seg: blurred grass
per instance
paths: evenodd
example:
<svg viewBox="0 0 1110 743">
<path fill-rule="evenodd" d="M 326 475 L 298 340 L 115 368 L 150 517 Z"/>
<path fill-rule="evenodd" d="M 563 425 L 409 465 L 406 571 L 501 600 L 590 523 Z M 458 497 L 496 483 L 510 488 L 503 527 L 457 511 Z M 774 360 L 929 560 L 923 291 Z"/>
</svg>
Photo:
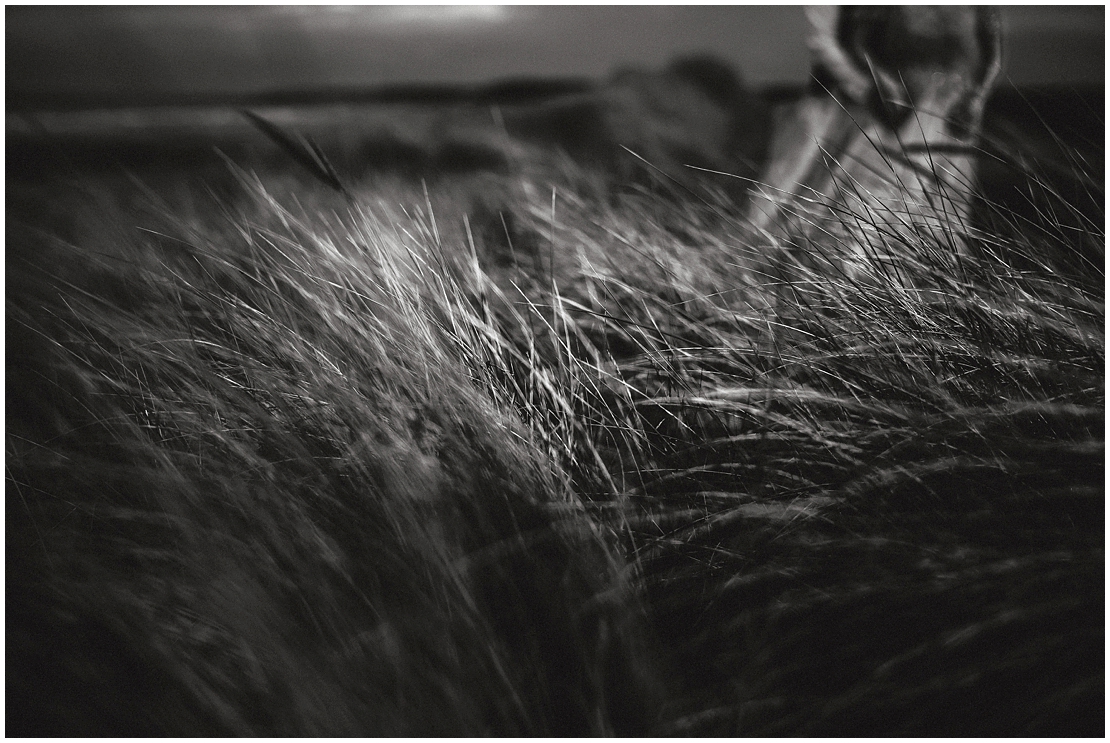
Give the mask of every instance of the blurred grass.
<svg viewBox="0 0 1110 743">
<path fill-rule="evenodd" d="M 979 207 L 990 219 L 923 230 L 909 218 L 874 215 L 881 243 L 863 246 L 786 234 L 770 243 L 750 233 L 739 208 L 710 184 L 696 196 L 660 183 L 616 188 L 564 161 L 456 176 L 425 184 L 394 174 L 368 174 L 345 199 L 281 171 L 225 165 L 214 192 L 173 172 L 127 184 L 100 174 L 8 186 L 7 401 L 8 729 L 15 734 L 510 735 L 1097 735 L 1103 720 L 1104 310 L 1101 225 L 1059 219 L 1070 201 L 1047 181 L 1038 213 Z M 844 254 L 884 257 L 890 270 L 863 275 L 835 270 Z M 945 247 L 956 238 L 969 247 L 955 264 Z"/>
</svg>

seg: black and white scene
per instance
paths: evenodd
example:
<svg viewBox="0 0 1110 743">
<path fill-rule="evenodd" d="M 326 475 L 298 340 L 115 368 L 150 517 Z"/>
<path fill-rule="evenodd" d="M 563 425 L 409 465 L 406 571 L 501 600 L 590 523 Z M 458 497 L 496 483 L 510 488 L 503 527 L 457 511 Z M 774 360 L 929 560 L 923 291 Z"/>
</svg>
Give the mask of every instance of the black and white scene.
<svg viewBox="0 0 1110 743">
<path fill-rule="evenodd" d="M 14 736 L 753 737 L 1101 737 L 1105 734 L 1104 6 L 170 6 L 7 6 L 5 246 L 5 734 Z"/>
</svg>

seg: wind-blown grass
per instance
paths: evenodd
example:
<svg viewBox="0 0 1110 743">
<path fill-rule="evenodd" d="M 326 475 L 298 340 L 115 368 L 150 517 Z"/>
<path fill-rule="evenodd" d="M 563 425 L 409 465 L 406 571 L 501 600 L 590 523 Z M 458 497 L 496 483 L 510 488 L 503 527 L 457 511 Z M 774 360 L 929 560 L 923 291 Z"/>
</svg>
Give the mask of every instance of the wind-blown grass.
<svg viewBox="0 0 1110 743">
<path fill-rule="evenodd" d="M 383 224 L 365 212 L 308 223 L 256 189 L 254 205 L 268 222 L 236 215 L 218 231 L 177 221 L 139 235 L 136 244 L 93 254 L 50 238 L 28 243 L 10 265 L 23 279 L 9 289 L 9 601 L 9 638 L 13 728 L 68 734 L 99 731 L 303 734 L 600 733 L 641 729 L 649 719 L 641 698 L 610 698 L 611 688 L 637 684 L 620 616 L 628 612 L 625 581 L 590 522 L 570 518 L 581 508 L 513 411 L 497 378 L 497 336 L 453 281 L 425 223 Z M 59 264 L 74 268 L 68 276 L 50 275 Z M 136 667 L 154 678 L 128 679 Z"/>
<path fill-rule="evenodd" d="M 350 199 L 240 172 L 238 201 L 110 208 L 63 231 L 8 220 L 8 729 L 15 734 L 902 734 L 923 735 L 1096 734 L 1102 725 L 1104 336 L 1101 279 L 1078 280 L 1056 264 L 1069 247 L 1048 229 L 994 235 L 949 222 L 944 236 L 875 214 L 874 245 L 843 245 L 782 235 L 773 258 L 727 203 L 608 191 L 588 174 L 569 169 L 459 178 L 429 187 L 385 179 L 354 188 Z M 882 258 L 889 271 L 836 272 L 836 250 Z M 968 246 L 955 264 L 945 246 L 955 238 Z"/>
</svg>

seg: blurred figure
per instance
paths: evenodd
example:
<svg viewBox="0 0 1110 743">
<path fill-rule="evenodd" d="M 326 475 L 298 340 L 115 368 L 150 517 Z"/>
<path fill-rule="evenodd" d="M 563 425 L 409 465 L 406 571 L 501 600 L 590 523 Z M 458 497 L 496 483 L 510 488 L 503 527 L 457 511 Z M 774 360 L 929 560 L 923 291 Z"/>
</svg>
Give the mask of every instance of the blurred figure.
<svg viewBox="0 0 1110 743">
<path fill-rule="evenodd" d="M 912 241 L 912 233 L 933 238 L 933 242 L 952 242 L 956 253 L 964 248 L 950 236 L 966 231 L 974 176 L 974 155 L 980 134 L 985 102 L 1001 67 L 1000 26 L 994 9 L 955 6 L 933 7 L 819 7 L 808 10 L 811 27 L 809 44 L 814 56 L 811 90 L 776 126 L 770 161 L 749 213 L 756 231 L 775 243 L 784 240 L 802 248 L 809 236 L 835 234 L 846 248 L 849 275 L 876 258 L 862 253 L 885 250 L 885 240 L 895 234 Z"/>
</svg>

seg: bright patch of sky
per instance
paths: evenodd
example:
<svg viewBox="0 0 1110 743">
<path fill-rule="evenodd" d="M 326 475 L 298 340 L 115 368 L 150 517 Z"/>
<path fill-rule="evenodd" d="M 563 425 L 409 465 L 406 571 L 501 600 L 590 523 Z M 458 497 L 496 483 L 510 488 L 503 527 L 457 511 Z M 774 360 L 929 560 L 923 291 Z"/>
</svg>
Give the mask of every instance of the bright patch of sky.
<svg viewBox="0 0 1110 743">
<path fill-rule="evenodd" d="M 307 24 L 319 27 L 355 25 L 367 30 L 412 31 L 444 30 L 461 31 L 468 27 L 499 24 L 512 18 L 514 8 L 509 6 L 497 5 L 395 5 L 391 6 L 314 6 L 282 7 L 283 13 L 301 15 Z"/>
</svg>

